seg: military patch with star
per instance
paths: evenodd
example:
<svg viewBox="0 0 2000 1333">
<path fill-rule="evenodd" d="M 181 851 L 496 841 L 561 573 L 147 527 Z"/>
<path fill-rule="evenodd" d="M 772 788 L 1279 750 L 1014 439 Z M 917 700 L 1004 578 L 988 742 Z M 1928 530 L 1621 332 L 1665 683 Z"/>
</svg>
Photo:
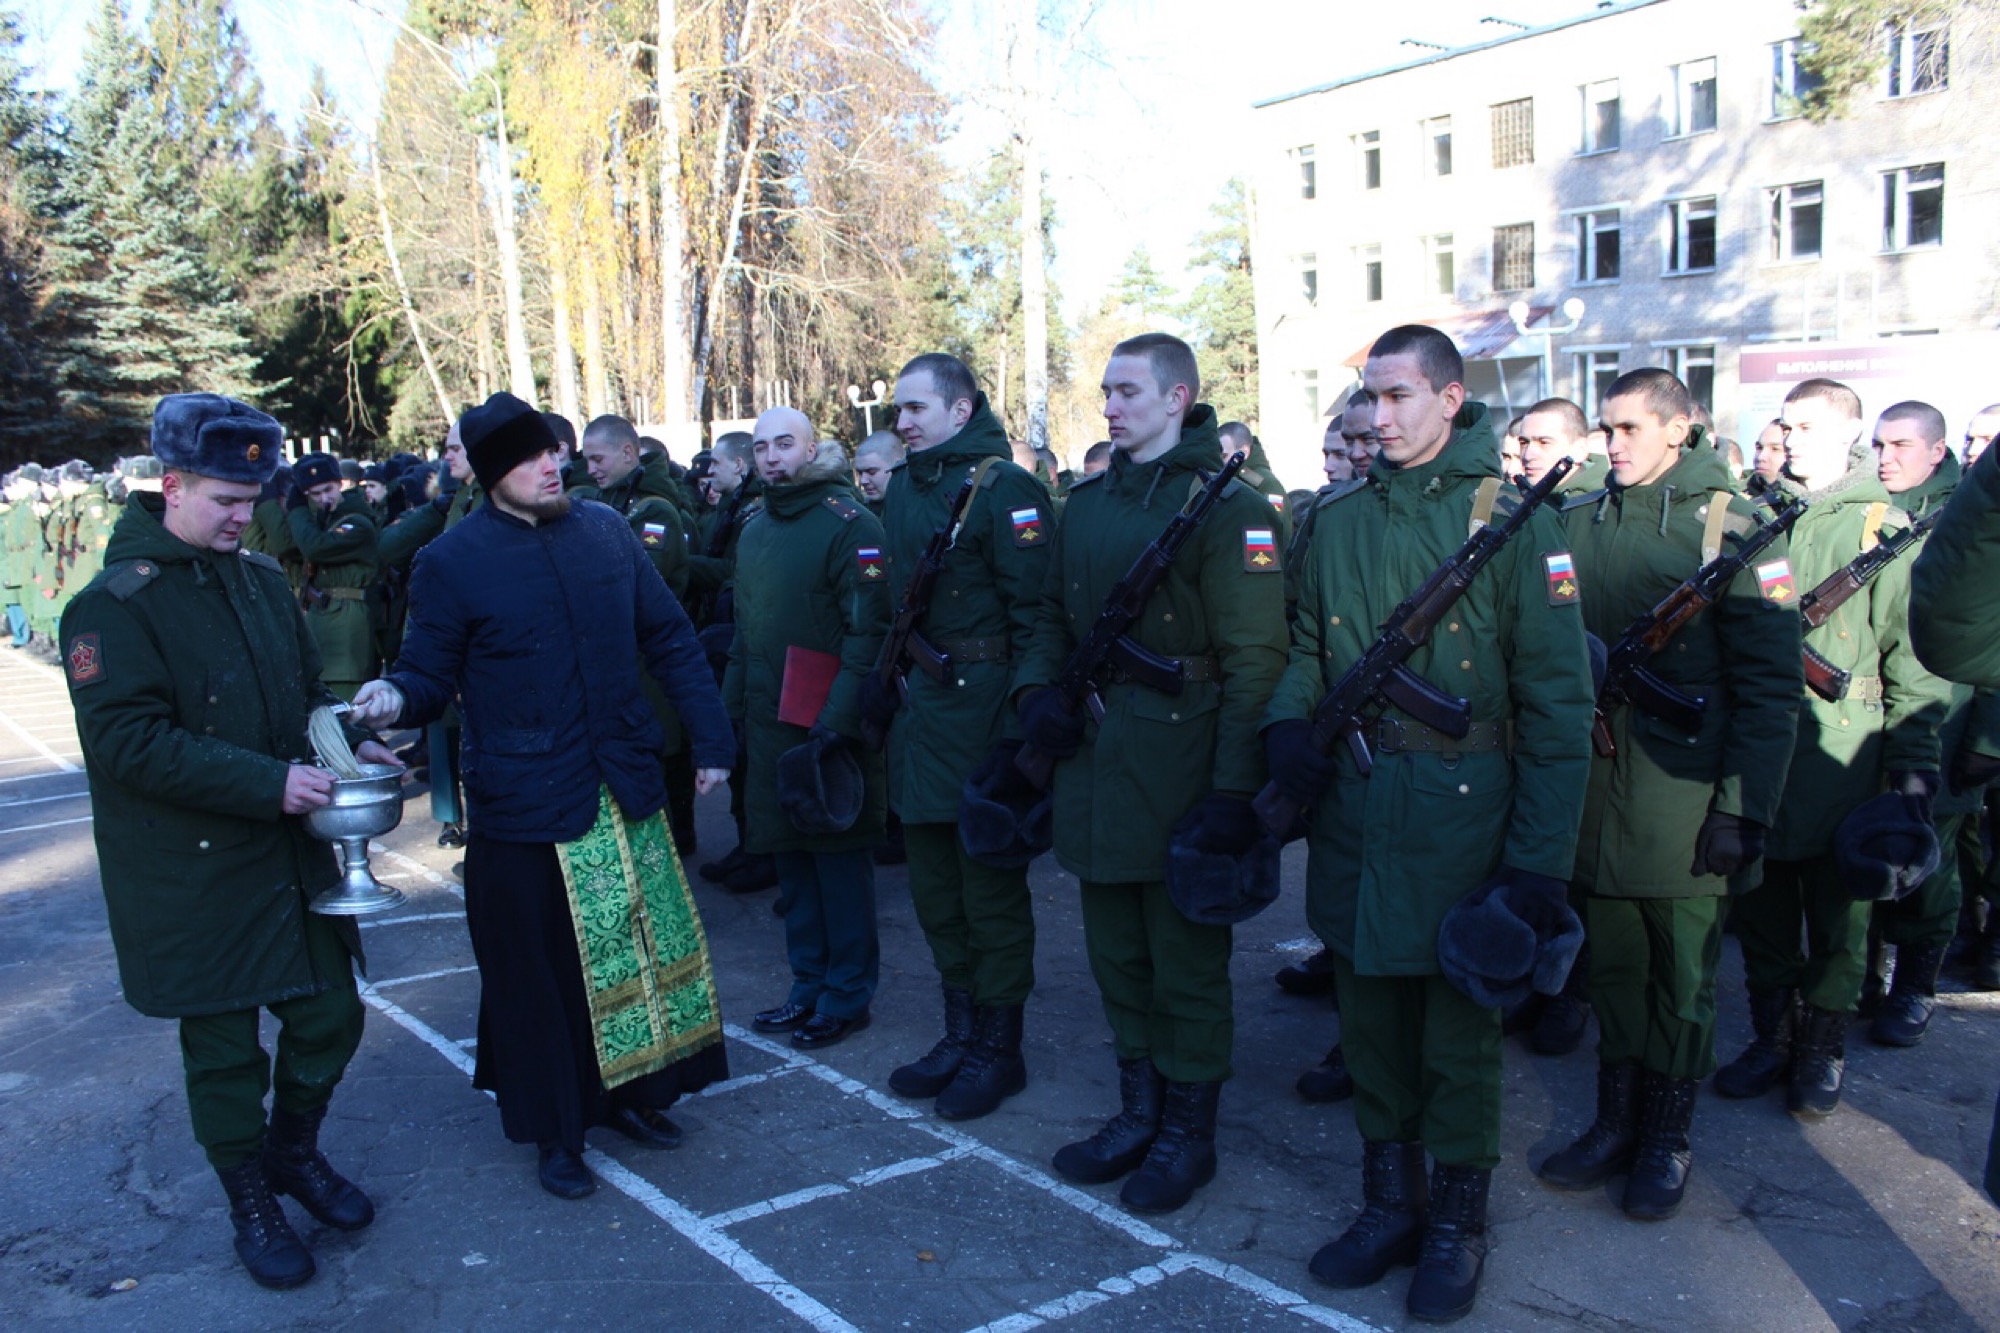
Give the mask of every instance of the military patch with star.
<svg viewBox="0 0 2000 1333">
<path fill-rule="evenodd" d="M 1243 530 L 1244 568 L 1252 572 L 1271 572 L 1279 568 L 1273 529 L 1268 528 L 1251 528 Z"/>
<path fill-rule="evenodd" d="M 1758 566 L 1756 570 L 1761 593 L 1766 600 L 1776 603 L 1787 603 L 1795 598 L 1795 580 L 1787 558 L 1781 558 Z"/>
<path fill-rule="evenodd" d="M 1579 599 L 1580 591 L 1571 553 L 1565 551 L 1546 554 L 1544 558 L 1549 605 L 1563 605 L 1575 602 Z"/>
<path fill-rule="evenodd" d="M 664 524 L 647 522 L 642 525 L 641 543 L 649 548 L 658 547 L 665 541 L 667 530 Z"/>
<path fill-rule="evenodd" d="M 1041 544 L 1044 538 L 1043 522 L 1037 507 L 1028 507 L 1011 511 L 1010 516 L 1014 542 L 1017 547 L 1031 547 Z"/>
<path fill-rule="evenodd" d="M 872 547 L 858 547 L 856 553 L 857 562 L 862 578 L 871 581 L 879 581 L 887 577 L 883 554 L 880 548 Z"/>
<path fill-rule="evenodd" d="M 105 666 L 99 636 L 96 632 L 78 634 L 73 640 L 64 658 L 70 684 L 75 688 L 99 683 L 105 676 Z"/>
</svg>

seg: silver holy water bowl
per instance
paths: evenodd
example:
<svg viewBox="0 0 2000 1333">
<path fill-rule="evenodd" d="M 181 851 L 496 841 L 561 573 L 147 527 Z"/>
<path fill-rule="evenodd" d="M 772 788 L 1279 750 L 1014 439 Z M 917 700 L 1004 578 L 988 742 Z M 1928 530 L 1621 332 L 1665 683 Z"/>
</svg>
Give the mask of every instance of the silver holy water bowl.
<svg viewBox="0 0 2000 1333">
<path fill-rule="evenodd" d="M 377 880 L 369 870 L 368 840 L 397 828 L 403 815 L 402 769 L 388 765 L 362 763 L 362 778 L 334 780 L 331 803 L 308 812 L 304 818 L 310 834 L 339 846 L 343 868 L 340 882 L 314 898 L 309 907 L 314 913 L 332 916 L 359 916 L 397 908 L 406 901 L 402 891 Z"/>
</svg>

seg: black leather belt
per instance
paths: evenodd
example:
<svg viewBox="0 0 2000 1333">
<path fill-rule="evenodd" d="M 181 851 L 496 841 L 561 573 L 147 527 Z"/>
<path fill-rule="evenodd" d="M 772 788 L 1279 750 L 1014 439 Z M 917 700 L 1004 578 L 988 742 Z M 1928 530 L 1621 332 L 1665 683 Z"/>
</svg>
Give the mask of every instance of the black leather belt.
<svg viewBox="0 0 2000 1333">
<path fill-rule="evenodd" d="M 1179 663 L 1181 683 L 1212 683 L 1221 681 L 1222 673 L 1219 661 L 1215 656 L 1203 654 L 1167 659 Z M 1110 674 L 1112 683 L 1132 683 L 1145 684 L 1137 676 L 1114 664 Z"/>
<path fill-rule="evenodd" d="M 981 637 L 960 640 L 938 641 L 933 645 L 953 666 L 1007 661 L 1011 658 L 1010 643 L 1004 638 Z"/>
<path fill-rule="evenodd" d="M 1409 752 L 1430 753 L 1476 753 L 1508 750 L 1510 741 L 1509 724 L 1502 722 L 1472 722 L 1465 738 L 1455 738 L 1417 721 L 1385 716 L 1377 720 L 1373 730 L 1373 748 L 1379 753 Z"/>
</svg>

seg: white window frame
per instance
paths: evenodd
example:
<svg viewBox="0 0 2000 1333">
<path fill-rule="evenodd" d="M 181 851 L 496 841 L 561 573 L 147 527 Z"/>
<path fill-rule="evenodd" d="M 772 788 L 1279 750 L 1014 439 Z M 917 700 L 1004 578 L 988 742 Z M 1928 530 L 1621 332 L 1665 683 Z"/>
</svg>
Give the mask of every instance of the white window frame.
<svg viewBox="0 0 2000 1333">
<path fill-rule="evenodd" d="M 1797 60 L 1808 48 L 1800 37 L 1793 36 L 1768 45 L 1772 56 L 1771 78 L 1767 90 L 1766 121 L 1779 121 L 1796 118 L 1802 114 L 1801 99 L 1819 85 L 1816 80 L 1804 88 L 1800 86 L 1801 71 Z"/>
<path fill-rule="evenodd" d="M 1452 118 L 1449 114 L 1427 118 L 1421 124 L 1424 148 L 1423 159 L 1425 174 L 1433 178 L 1445 178 L 1455 174 L 1456 156 Z M 1441 138 L 1445 145 L 1444 153 L 1448 161 L 1444 170 L 1439 170 L 1438 145 Z"/>
<path fill-rule="evenodd" d="M 1622 229 L 1622 208 L 1614 204 L 1587 209 L 1565 210 L 1565 216 L 1572 219 L 1577 247 L 1576 260 L 1573 270 L 1573 284 L 1581 286 L 1606 286 L 1618 283 L 1622 279 L 1624 252 Z M 1595 276 L 1599 245 L 1598 237 L 1607 231 L 1617 236 L 1617 272 L 1609 277 Z M 1601 225 L 1598 220 L 1610 218 L 1609 227 Z"/>
<path fill-rule="evenodd" d="M 1535 235 L 1533 220 L 1493 225 L 1489 280 L 1494 292 L 1530 291 L 1534 289 L 1536 276 Z M 1503 229 L 1526 228 L 1528 239 L 1528 283 L 1517 286 L 1501 286 L 1502 268 L 1498 251 L 1498 235 Z"/>
<path fill-rule="evenodd" d="M 1628 345 L 1607 345 L 1603 346 L 1574 346 L 1569 349 L 1573 392 L 1571 396 L 1583 411 L 1588 424 L 1594 427 L 1598 424 L 1602 405 L 1596 380 L 1597 371 L 1608 369 L 1610 378 L 1606 381 L 1605 388 L 1618 377 L 1623 352 Z M 1600 367 L 1599 359 L 1610 357 L 1610 367 Z"/>
<path fill-rule="evenodd" d="M 1825 181 L 1813 180 L 1788 183 L 1766 188 L 1765 194 L 1768 240 L 1765 257 L 1766 264 L 1817 263 L 1825 254 L 1826 226 Z M 1792 246 L 1795 210 L 1808 205 L 1818 208 L 1820 218 L 1818 248 L 1810 254 L 1799 254 Z M 1795 192 L 1814 191 L 1818 196 L 1810 201 L 1795 197 Z"/>
<path fill-rule="evenodd" d="M 1672 67 L 1674 103 L 1672 138 L 1684 138 L 1716 132 L 1719 126 L 1720 115 L 1718 57 L 1712 56 L 1696 60 L 1683 62 Z M 1691 126 L 1694 88 L 1704 82 L 1710 85 L 1709 96 L 1710 124 L 1701 127 Z M 1706 78 L 1692 77 L 1700 74 L 1702 67 L 1706 67 Z"/>
<path fill-rule="evenodd" d="M 1424 237 L 1426 286 L 1428 295 L 1450 298 L 1456 298 L 1459 274 L 1456 259 L 1455 233 L 1434 233 Z M 1448 287 L 1440 285 L 1439 259 L 1449 261 L 1451 268 L 1451 280 Z"/>
<path fill-rule="evenodd" d="M 1947 180 L 1946 163 L 1940 161 L 1889 168 L 1882 171 L 1884 216 L 1882 254 L 1912 253 L 1943 248 L 1944 209 Z M 1917 188 L 1926 191 L 1934 188 L 1938 195 L 1938 238 L 1934 241 L 1912 243 L 1909 239 L 1911 216 L 1909 201 L 1913 191 L 1910 179 L 1912 173 L 1925 172 L 1935 168 L 1938 178 L 1934 187 L 1927 184 Z"/>
<path fill-rule="evenodd" d="M 1303 252 L 1291 256 L 1291 270 L 1296 278 L 1295 295 L 1301 309 L 1310 310 L 1317 308 L 1319 299 L 1318 260 L 1315 252 Z"/>
<path fill-rule="evenodd" d="M 1317 199 L 1317 171 L 1316 144 L 1306 144 L 1293 148 L 1288 155 L 1295 166 L 1298 196 L 1303 202 Z"/>
<path fill-rule="evenodd" d="M 1320 415 L 1321 401 L 1320 397 L 1319 372 L 1317 368 L 1306 368 L 1293 371 L 1292 375 L 1295 387 L 1301 395 L 1301 402 L 1307 409 L 1305 420 L 1316 422 Z"/>
<path fill-rule="evenodd" d="M 1885 100 L 1903 100 L 1948 90 L 1950 57 L 1948 24 L 1906 28 L 1903 24 L 1892 22 L 1884 25 L 1885 66 L 1881 94 Z M 1920 52 L 1919 46 L 1927 38 L 1933 43 L 1928 53 Z M 1928 86 L 1918 87 L 1916 83 L 1927 77 L 1935 79 Z"/>
<path fill-rule="evenodd" d="M 1580 109 L 1577 156 L 1596 155 L 1618 151 L 1622 144 L 1622 108 L 1620 80 L 1613 78 L 1581 85 L 1579 89 Z M 1609 143 L 1599 142 L 1600 120 L 1597 109 L 1608 103 L 1614 107 Z"/>
<path fill-rule="evenodd" d="M 1720 268 L 1721 246 L 1719 195 L 1694 195 L 1662 201 L 1667 213 L 1667 227 L 1664 239 L 1662 276 L 1689 276 L 1715 273 Z M 1694 266 L 1684 262 L 1691 245 L 1691 236 L 1688 224 L 1694 209 L 1706 206 L 1707 216 L 1713 225 L 1713 263 L 1703 266 Z"/>
<path fill-rule="evenodd" d="M 1358 132 L 1353 138 L 1356 154 L 1356 188 L 1363 192 L 1379 190 L 1383 183 L 1382 138 L 1380 129 Z M 1373 172 L 1374 182 L 1370 183 L 1371 164 Z"/>
<path fill-rule="evenodd" d="M 1383 247 L 1377 243 L 1355 247 L 1353 252 L 1356 264 L 1357 290 L 1357 301 L 1364 305 L 1378 303 L 1386 298 L 1386 278 L 1383 266 Z M 1371 283 L 1374 294 L 1370 295 Z"/>
<path fill-rule="evenodd" d="M 1707 341 L 1674 343 L 1665 346 L 1670 369 L 1689 390 L 1695 401 L 1713 414 L 1717 369 L 1720 360 L 1718 343 L 1712 340 Z M 1689 374 L 1690 366 L 1705 364 L 1709 374 L 1709 390 L 1708 401 L 1704 402 L 1699 394 L 1694 393 Z"/>
<path fill-rule="evenodd" d="M 1535 117 L 1535 99 L 1530 95 L 1491 104 L 1488 109 L 1489 128 L 1492 139 L 1491 147 L 1494 170 L 1504 170 L 1534 164 L 1536 160 Z M 1527 131 L 1525 145 L 1525 155 L 1503 163 L 1501 159 L 1501 139 L 1496 122 L 1502 109 L 1511 109 L 1518 107 L 1526 107 Z"/>
</svg>

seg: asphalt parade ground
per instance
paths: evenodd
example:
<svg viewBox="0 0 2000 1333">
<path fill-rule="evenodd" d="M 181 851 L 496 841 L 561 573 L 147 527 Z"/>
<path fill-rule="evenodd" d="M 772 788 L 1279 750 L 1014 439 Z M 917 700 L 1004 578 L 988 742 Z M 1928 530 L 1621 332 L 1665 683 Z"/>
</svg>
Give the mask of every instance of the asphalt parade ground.
<svg viewBox="0 0 2000 1333">
<path fill-rule="evenodd" d="M 1236 1074 L 1222 1094 L 1219 1177 L 1179 1214 L 1141 1219 L 1118 1207 L 1115 1186 L 1078 1190 L 1053 1175 L 1048 1158 L 1115 1109 L 1115 1066 L 1084 954 L 1073 882 L 1046 857 L 1034 867 L 1038 984 L 1026 1019 L 1030 1088 L 989 1118 L 952 1125 L 886 1091 L 887 1073 L 935 1039 L 937 987 L 900 866 L 877 873 L 884 973 L 870 1029 L 814 1056 L 748 1031 L 748 1015 L 783 998 L 788 982 L 772 891 L 739 897 L 698 885 L 727 1025 L 732 1079 L 674 1107 L 685 1146 L 655 1153 L 599 1130 L 586 1160 L 603 1185 L 592 1198 L 564 1203 L 538 1188 L 533 1150 L 504 1140 L 492 1102 L 469 1085 L 478 990 L 450 848 L 439 848 L 422 786 L 412 784 L 403 825 L 376 845 L 374 870 L 410 895 L 404 908 L 366 920 L 368 1030 L 321 1137 L 331 1160 L 375 1199 L 378 1220 L 361 1233 L 333 1233 L 286 1205 L 321 1266 L 313 1282 L 290 1293 L 258 1289 L 235 1262 L 223 1194 L 188 1130 L 175 1025 L 139 1016 L 122 1002 L 99 889 L 89 799 L 65 688 L 55 668 L 0 646 L 0 1325 L 11 1328 L 601 1328 L 891 1330 L 1401 1329 L 1408 1269 L 1356 1293 L 1320 1287 L 1304 1264 L 1358 1206 L 1360 1146 L 1349 1107 L 1307 1105 L 1291 1087 L 1338 1034 L 1328 1003 L 1283 995 L 1271 974 L 1316 947 L 1303 927 L 1303 849 L 1288 852 L 1285 897 L 1238 932 Z M 1617 1187 L 1567 1196 L 1540 1185 L 1529 1167 L 1579 1132 L 1591 1114 L 1592 1051 L 1550 1060 L 1509 1041 L 1503 1162 L 1492 1184 L 1492 1243 L 1474 1328 L 1951 1330 L 2000 1327 L 2000 1212 L 1977 1190 L 2000 1072 L 2000 1000 L 1948 985 L 1928 1040 L 1914 1051 L 1875 1049 L 1853 1030 L 1843 1108 L 1818 1126 L 1792 1121 L 1779 1099 L 1735 1104 L 1704 1093 L 1694 1122 L 1695 1172 L 1682 1215 L 1663 1225 L 1626 1220 Z M 1724 1059 L 1748 1037 L 1734 944 L 1721 982 Z M 701 861 L 733 845 L 724 800 L 701 802 Z"/>
</svg>

